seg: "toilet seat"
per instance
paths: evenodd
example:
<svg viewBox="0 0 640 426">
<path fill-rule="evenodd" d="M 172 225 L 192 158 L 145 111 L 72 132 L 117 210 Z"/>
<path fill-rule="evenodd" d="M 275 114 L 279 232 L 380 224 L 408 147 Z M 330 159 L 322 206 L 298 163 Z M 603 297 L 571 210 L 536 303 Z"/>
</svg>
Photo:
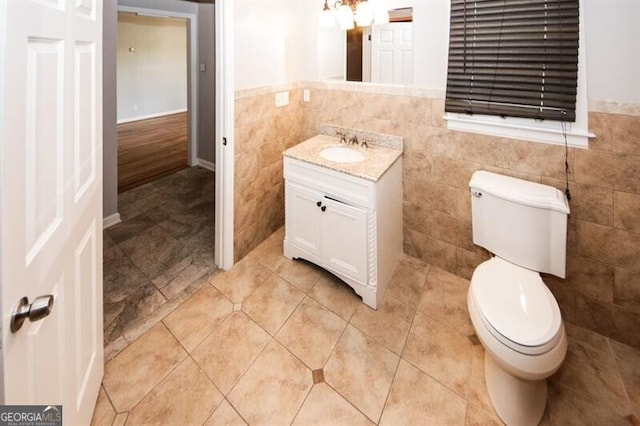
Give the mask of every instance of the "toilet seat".
<svg viewBox="0 0 640 426">
<path fill-rule="evenodd" d="M 513 264 L 498 257 L 494 257 L 478 266 L 474 272 L 469 289 L 471 300 L 479 312 L 482 323 L 493 336 L 505 345 L 518 352 L 529 355 L 537 355 L 547 352 L 556 346 L 561 337 L 562 320 L 559 308 L 552 294 L 546 286 L 538 273 Z"/>
</svg>

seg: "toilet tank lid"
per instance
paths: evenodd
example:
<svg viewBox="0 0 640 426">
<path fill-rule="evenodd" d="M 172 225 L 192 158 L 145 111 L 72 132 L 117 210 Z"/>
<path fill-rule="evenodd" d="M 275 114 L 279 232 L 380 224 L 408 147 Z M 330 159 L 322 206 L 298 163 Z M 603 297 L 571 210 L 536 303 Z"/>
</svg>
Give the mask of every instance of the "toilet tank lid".
<svg viewBox="0 0 640 426">
<path fill-rule="evenodd" d="M 469 183 L 470 188 L 475 191 L 485 192 L 503 199 L 529 206 L 557 211 L 562 213 L 569 214 L 570 210 L 564 193 L 556 188 L 550 186 L 489 172 L 483 170 L 479 170 L 474 172 Z"/>
</svg>

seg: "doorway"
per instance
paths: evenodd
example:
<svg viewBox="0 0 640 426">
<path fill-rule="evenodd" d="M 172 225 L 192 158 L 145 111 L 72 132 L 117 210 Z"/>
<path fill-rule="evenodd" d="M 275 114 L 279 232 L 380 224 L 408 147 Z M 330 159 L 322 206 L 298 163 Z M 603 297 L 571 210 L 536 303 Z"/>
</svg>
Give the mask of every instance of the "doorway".
<svg viewBox="0 0 640 426">
<path fill-rule="evenodd" d="M 363 82 L 363 27 L 357 27 L 346 32 L 346 46 L 347 44 L 346 52 L 346 81 L 354 81 Z"/>
<path fill-rule="evenodd" d="M 149 109 L 144 97 L 136 98 L 132 95 L 148 80 L 152 80 L 147 61 L 141 61 L 142 75 L 122 89 L 118 68 L 118 119 L 126 121 L 129 116 L 135 120 L 118 124 L 120 136 L 124 133 L 136 144 L 149 136 L 162 144 L 162 138 L 182 138 L 181 162 L 175 170 L 170 168 L 131 187 L 119 185 L 118 208 L 121 222 L 104 231 L 104 303 L 105 359 L 114 356 L 128 342 L 159 321 L 188 295 L 202 286 L 217 269 L 214 259 L 215 193 L 214 165 L 215 133 L 199 126 L 208 120 L 198 120 L 198 114 L 216 115 L 214 107 L 203 101 L 202 94 L 215 85 L 214 46 L 214 5 L 202 5 L 193 10 L 194 14 L 119 6 L 119 20 L 144 20 L 144 26 L 180 27 L 181 40 L 177 42 L 182 48 L 180 68 L 183 81 L 179 85 L 175 74 L 167 80 L 161 80 L 161 87 L 146 91 L 155 103 L 163 105 L 158 116 L 152 116 L 157 112 Z M 156 62 L 165 68 L 179 68 L 163 55 L 170 46 L 165 40 L 153 47 L 118 37 L 117 60 L 146 56 L 142 49 L 155 49 Z M 156 153 L 151 151 L 130 168 L 137 173 L 145 160 L 152 168 L 171 156 L 165 151 L 173 149 L 169 139 Z M 179 97 L 171 95 L 170 84 L 182 90 L 182 104 L 166 102 Z M 161 37 L 156 33 L 150 37 L 158 41 Z M 203 43 L 198 38 L 207 38 L 209 42 Z M 201 33 L 198 28 L 211 27 Z M 119 173 L 122 173 L 122 164 L 118 164 Z M 216 99 L 211 94 L 205 100 Z M 122 163 L 122 154 L 117 159 Z"/>
<path fill-rule="evenodd" d="M 118 192 L 123 192 L 188 167 L 189 123 L 188 85 L 189 81 L 188 64 L 188 19 L 181 17 L 160 17 L 137 12 L 118 11 L 117 62 Z"/>
</svg>

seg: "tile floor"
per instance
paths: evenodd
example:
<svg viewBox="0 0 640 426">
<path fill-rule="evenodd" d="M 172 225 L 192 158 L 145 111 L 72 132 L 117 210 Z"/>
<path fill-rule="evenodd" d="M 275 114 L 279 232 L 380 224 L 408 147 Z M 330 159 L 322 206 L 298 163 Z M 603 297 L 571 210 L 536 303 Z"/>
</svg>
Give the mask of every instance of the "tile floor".
<svg viewBox="0 0 640 426">
<path fill-rule="evenodd" d="M 209 277 L 217 271 L 213 261 L 214 209 L 214 173 L 199 167 L 191 167 L 120 194 L 118 199 L 122 222 L 104 230 L 104 326 L 105 354 L 107 360 L 111 358 L 177 307 L 191 294 L 206 284 Z"/>
<path fill-rule="evenodd" d="M 370 310 L 348 287 L 321 269 L 304 262 L 286 260 L 282 255 L 282 228 L 229 271 L 210 276 L 208 283 L 106 364 L 105 375 L 93 421 L 94 425 L 127 424 L 206 425 L 229 424 L 317 424 L 470 425 L 501 424 L 490 404 L 484 384 L 483 349 L 475 336 L 465 307 L 468 281 L 409 257 L 402 258 L 379 310 Z M 549 402 L 542 425 L 639 425 L 640 408 L 640 351 L 567 323 L 569 350 L 561 370 L 550 379 Z"/>
</svg>

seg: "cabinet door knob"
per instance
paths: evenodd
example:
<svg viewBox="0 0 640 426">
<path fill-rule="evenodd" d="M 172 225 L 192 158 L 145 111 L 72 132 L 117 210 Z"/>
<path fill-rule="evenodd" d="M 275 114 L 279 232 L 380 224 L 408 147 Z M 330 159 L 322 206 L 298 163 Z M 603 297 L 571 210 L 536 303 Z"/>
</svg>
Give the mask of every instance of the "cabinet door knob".
<svg viewBox="0 0 640 426">
<path fill-rule="evenodd" d="M 321 201 L 317 201 L 317 203 L 316 203 L 318 207 L 321 207 L 322 205 Z"/>
<path fill-rule="evenodd" d="M 322 206 L 321 209 L 322 212 L 326 211 L 326 206 Z"/>
</svg>

